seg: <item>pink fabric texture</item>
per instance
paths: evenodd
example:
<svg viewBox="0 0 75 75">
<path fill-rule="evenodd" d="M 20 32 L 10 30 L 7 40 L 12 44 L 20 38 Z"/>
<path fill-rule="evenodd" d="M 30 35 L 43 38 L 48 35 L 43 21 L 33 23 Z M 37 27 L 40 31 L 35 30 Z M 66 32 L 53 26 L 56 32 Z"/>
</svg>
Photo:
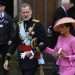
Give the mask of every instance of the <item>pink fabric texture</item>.
<svg viewBox="0 0 75 75">
<path fill-rule="evenodd" d="M 48 47 L 45 49 L 45 53 L 46 52 L 50 54 L 54 54 L 52 53 L 58 52 L 58 51 L 61 47 L 63 51 L 65 55 L 64 59 L 62 56 L 62 58 L 58 58 L 57 63 L 56 61 L 57 66 L 58 64 L 60 68 L 59 69 L 59 74 L 62 75 L 74 75 L 75 71 L 75 37 L 71 35 L 67 36 L 69 37 L 59 36 L 57 42 L 57 43 L 54 49 L 52 49 Z"/>
<path fill-rule="evenodd" d="M 62 75 L 75 75 L 75 67 L 71 66 L 73 67 L 69 66 L 69 67 L 64 66 L 60 66 L 59 69 L 59 74 Z"/>
</svg>

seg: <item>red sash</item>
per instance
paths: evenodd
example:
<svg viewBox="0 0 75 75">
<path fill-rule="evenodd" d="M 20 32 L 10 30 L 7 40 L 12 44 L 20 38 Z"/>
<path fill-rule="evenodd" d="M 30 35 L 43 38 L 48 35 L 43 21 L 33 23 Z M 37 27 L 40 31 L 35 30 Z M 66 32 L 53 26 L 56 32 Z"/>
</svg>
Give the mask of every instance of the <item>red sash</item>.
<svg viewBox="0 0 75 75">
<path fill-rule="evenodd" d="M 22 52 L 29 51 L 33 50 L 32 49 L 32 47 L 30 46 L 24 45 L 26 44 L 22 44 L 20 45 L 19 45 L 17 49 Z"/>
<path fill-rule="evenodd" d="M 26 44 L 22 44 L 20 45 L 19 45 L 17 49 L 21 52 L 23 53 L 23 52 L 27 51 L 31 51 L 32 49 L 32 47 L 30 46 L 24 45 Z M 33 52 L 35 53 L 34 58 L 39 59 L 40 57 L 40 52 L 38 51 Z"/>
</svg>

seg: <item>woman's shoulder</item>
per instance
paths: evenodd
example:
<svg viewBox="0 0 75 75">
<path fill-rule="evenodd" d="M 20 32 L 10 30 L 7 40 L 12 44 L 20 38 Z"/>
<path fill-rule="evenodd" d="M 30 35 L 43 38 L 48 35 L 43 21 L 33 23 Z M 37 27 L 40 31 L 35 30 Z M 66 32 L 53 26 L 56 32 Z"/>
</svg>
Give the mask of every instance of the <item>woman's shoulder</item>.
<svg viewBox="0 0 75 75">
<path fill-rule="evenodd" d="M 75 36 L 72 35 L 71 38 L 73 40 L 75 40 Z"/>
<path fill-rule="evenodd" d="M 64 38 L 63 36 L 59 35 L 58 38 L 60 40 Z"/>
<path fill-rule="evenodd" d="M 71 43 L 75 43 L 75 36 L 71 36 Z"/>
</svg>

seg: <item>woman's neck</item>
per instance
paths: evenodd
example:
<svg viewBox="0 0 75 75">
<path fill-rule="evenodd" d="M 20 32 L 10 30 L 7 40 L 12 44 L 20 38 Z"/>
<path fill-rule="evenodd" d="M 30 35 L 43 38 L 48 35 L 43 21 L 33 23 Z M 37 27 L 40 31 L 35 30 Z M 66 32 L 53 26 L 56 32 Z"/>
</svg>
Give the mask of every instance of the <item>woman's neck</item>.
<svg viewBox="0 0 75 75">
<path fill-rule="evenodd" d="M 63 34 L 64 37 L 67 37 L 72 34 L 69 32 L 65 32 L 67 33 Z"/>
</svg>

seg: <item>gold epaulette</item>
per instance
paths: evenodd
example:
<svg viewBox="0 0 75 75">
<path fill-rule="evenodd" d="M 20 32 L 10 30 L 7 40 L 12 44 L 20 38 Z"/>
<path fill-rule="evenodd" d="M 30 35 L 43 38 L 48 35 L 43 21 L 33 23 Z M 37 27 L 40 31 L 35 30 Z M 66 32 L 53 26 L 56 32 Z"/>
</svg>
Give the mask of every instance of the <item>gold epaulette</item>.
<svg viewBox="0 0 75 75">
<path fill-rule="evenodd" d="M 18 21 L 17 24 L 23 23 L 22 22 L 22 21 Z"/>
<path fill-rule="evenodd" d="M 34 19 L 31 20 L 34 22 L 38 22 L 36 23 L 40 22 L 40 20 Z"/>
</svg>

